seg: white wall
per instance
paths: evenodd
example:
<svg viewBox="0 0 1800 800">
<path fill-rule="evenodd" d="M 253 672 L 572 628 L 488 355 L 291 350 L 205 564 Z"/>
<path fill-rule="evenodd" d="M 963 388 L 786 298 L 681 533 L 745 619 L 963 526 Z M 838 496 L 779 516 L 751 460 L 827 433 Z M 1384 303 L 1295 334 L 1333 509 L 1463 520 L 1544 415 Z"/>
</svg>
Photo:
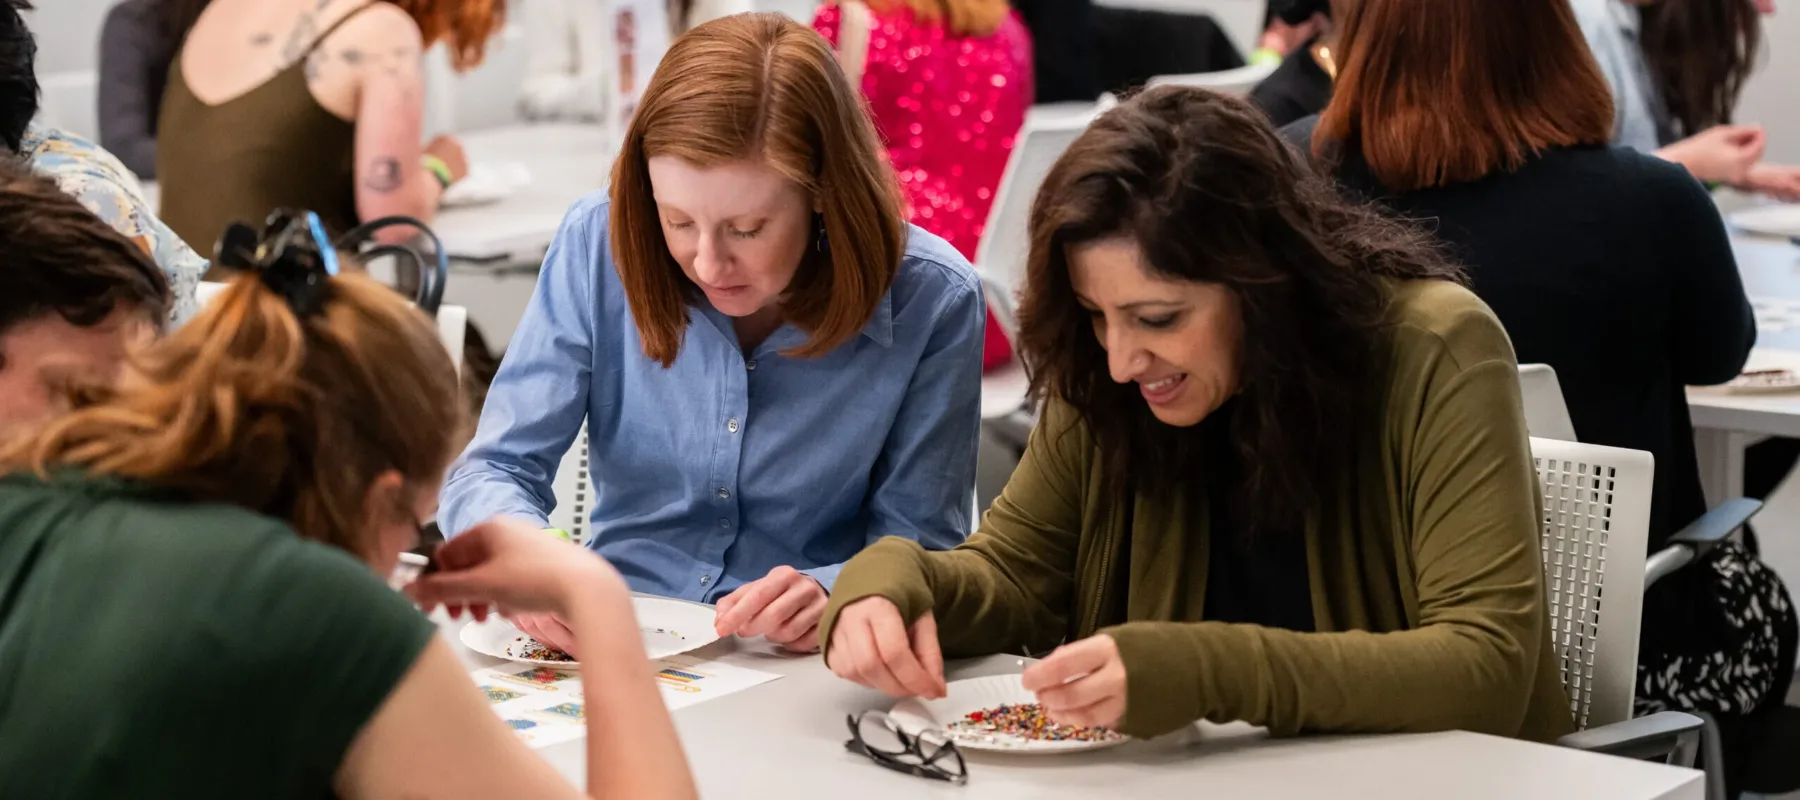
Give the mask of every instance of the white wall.
<svg viewBox="0 0 1800 800">
<path fill-rule="evenodd" d="M 112 4 L 112 0 L 34 0 L 35 10 L 25 15 L 39 42 L 38 69 L 40 75 L 52 72 L 94 69 L 97 62 L 97 47 L 100 27 L 106 11 Z"/>
</svg>

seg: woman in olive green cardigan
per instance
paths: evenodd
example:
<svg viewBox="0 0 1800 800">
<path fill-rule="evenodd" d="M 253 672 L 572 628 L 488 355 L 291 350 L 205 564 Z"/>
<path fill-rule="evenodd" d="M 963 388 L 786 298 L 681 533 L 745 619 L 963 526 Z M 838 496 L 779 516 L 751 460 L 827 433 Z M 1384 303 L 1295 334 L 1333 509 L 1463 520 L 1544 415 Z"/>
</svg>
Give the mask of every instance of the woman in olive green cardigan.
<svg viewBox="0 0 1800 800">
<path fill-rule="evenodd" d="M 829 666 L 839 675 L 899 696 L 942 694 L 942 658 L 1057 648 L 1022 678 L 1057 719 L 1155 736 L 1199 720 L 1244 720 L 1281 733 L 1465 729 L 1546 742 L 1573 729 L 1549 636 L 1539 540 L 1539 504 L 1510 343 L 1496 319 L 1417 233 L 1343 201 L 1302 165 L 1249 105 L 1205 90 L 1171 87 L 1147 91 L 1099 118 L 1056 164 L 1036 201 L 1020 342 L 1048 408 L 1019 467 L 977 534 L 952 552 L 928 552 L 903 539 L 884 539 L 850 562 L 839 577 L 821 629 Z"/>
</svg>

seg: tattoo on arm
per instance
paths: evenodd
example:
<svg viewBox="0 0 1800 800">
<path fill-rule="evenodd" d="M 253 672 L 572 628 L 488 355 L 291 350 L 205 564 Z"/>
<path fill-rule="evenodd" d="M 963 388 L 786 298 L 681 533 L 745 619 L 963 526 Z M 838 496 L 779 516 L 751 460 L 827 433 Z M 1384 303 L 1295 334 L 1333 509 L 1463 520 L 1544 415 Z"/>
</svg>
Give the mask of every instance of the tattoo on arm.
<svg viewBox="0 0 1800 800">
<path fill-rule="evenodd" d="M 314 43 L 316 37 L 319 33 L 313 13 L 305 13 L 299 19 L 290 33 L 282 48 L 282 60 L 290 64 L 298 60 L 307 53 Z"/>
<path fill-rule="evenodd" d="M 389 194 L 399 189 L 404 184 L 404 177 L 397 158 L 386 156 L 376 158 L 369 166 L 369 173 L 363 184 L 366 188 L 379 194 Z"/>
<path fill-rule="evenodd" d="M 255 47 L 265 47 L 272 43 L 274 37 L 272 33 L 264 32 L 253 35 L 250 41 L 251 45 Z"/>
</svg>

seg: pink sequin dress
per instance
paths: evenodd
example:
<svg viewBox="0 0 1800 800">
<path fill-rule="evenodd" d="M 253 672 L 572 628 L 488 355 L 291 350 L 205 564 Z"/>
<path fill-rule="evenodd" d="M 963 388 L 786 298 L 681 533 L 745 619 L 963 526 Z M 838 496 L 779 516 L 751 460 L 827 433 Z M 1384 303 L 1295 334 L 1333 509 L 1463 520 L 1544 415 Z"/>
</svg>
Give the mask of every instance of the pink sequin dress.
<svg viewBox="0 0 1800 800">
<path fill-rule="evenodd" d="M 874 12 L 861 88 L 904 190 L 907 213 L 912 222 L 942 237 L 972 261 L 1003 171 L 1033 96 L 1032 53 L 1030 36 L 1016 12 L 1010 15 L 992 35 L 962 38 L 949 32 L 942 23 L 920 23 L 910 8 L 899 4 L 891 10 Z M 842 16 L 839 6 L 830 4 L 818 8 L 812 25 L 836 48 Z M 990 315 L 984 364 L 991 367 L 1011 357 L 1007 344 Z"/>
</svg>

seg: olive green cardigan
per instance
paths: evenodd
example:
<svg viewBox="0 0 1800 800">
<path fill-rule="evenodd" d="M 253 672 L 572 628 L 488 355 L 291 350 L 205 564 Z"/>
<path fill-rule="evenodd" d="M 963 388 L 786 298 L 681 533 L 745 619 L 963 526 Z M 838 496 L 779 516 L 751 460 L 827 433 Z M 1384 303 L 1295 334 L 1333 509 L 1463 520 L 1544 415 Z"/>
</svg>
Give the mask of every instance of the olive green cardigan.
<svg viewBox="0 0 1800 800">
<path fill-rule="evenodd" d="M 934 610 L 947 657 L 1049 649 L 1100 632 L 1115 638 L 1128 673 L 1127 708 L 1120 730 L 1138 736 L 1159 735 L 1198 720 L 1253 722 L 1277 733 L 1467 730 L 1547 742 L 1573 730 L 1569 704 L 1550 642 L 1540 547 L 1540 504 L 1510 342 L 1493 313 L 1469 291 L 1444 281 L 1394 283 L 1390 320 L 1368 376 L 1366 407 L 1373 409 L 1350 460 L 1350 480 L 1304 528 L 1316 633 L 1204 621 L 1210 516 L 1200 492 L 1158 501 L 1136 496 L 1130 513 L 1100 501 L 1101 472 L 1092 438 L 1066 407 L 1050 406 L 1014 475 L 975 535 L 951 552 L 928 552 L 907 539 L 885 538 L 848 562 L 837 582 L 821 626 L 823 642 L 842 607 L 875 594 L 894 601 L 908 621 Z M 1113 564 L 1129 538 L 1128 564 Z"/>
</svg>

